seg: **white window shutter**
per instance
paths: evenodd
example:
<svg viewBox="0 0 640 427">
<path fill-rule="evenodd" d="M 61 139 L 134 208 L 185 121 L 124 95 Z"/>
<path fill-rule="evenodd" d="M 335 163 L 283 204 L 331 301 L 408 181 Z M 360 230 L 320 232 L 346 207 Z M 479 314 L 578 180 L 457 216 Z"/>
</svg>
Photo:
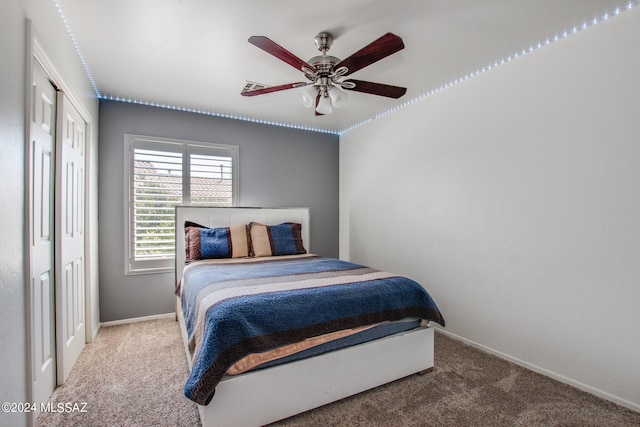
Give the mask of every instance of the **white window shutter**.
<svg viewBox="0 0 640 427">
<path fill-rule="evenodd" d="M 175 251 L 175 205 L 235 206 L 238 198 L 237 192 L 238 184 L 237 179 L 238 147 L 215 144 L 208 144 L 133 135 L 125 135 L 129 167 L 125 175 L 125 181 L 128 188 L 128 204 L 127 213 L 128 231 L 126 241 L 125 274 L 137 274 L 150 272 L 167 271 L 171 269 Z"/>
<path fill-rule="evenodd" d="M 135 260 L 173 257 L 175 245 L 175 227 L 174 218 L 176 205 L 182 204 L 182 188 L 183 184 L 182 165 L 182 153 L 134 148 L 133 189 L 133 254 Z"/>
</svg>

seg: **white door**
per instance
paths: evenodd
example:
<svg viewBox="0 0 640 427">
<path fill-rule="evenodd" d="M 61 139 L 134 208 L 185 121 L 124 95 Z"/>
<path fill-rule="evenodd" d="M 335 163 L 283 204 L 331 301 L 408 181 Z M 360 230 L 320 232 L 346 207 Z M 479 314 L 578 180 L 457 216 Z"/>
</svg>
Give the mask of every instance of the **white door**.
<svg viewBox="0 0 640 427">
<path fill-rule="evenodd" d="M 55 320 L 54 229 L 54 190 L 55 156 L 54 152 L 56 132 L 56 91 L 41 66 L 34 61 L 33 71 L 30 151 L 31 197 L 30 221 L 31 269 L 31 313 L 33 373 L 32 378 L 33 401 L 37 403 L 46 402 L 56 384 Z"/>
<path fill-rule="evenodd" d="M 56 263 L 56 288 L 57 356 L 58 360 L 57 379 L 58 384 L 63 384 L 85 345 L 85 294 L 84 213 L 85 136 L 86 124 L 79 113 L 62 92 L 58 92 L 58 124 L 57 165 L 56 230 L 57 234 Z"/>
</svg>

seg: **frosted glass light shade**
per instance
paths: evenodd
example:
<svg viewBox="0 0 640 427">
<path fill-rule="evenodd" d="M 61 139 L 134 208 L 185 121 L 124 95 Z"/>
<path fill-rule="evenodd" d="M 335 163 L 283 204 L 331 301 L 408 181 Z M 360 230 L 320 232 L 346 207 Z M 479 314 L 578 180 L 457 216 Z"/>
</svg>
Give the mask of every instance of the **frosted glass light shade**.
<svg viewBox="0 0 640 427">
<path fill-rule="evenodd" d="M 329 95 L 331 99 L 331 105 L 336 108 L 340 108 L 346 101 L 348 99 L 348 95 L 343 91 L 334 86 L 329 91 Z"/>
<path fill-rule="evenodd" d="M 320 96 L 317 107 L 316 106 L 316 111 L 321 114 L 330 114 L 332 111 L 331 104 L 331 100 L 329 96 Z"/>
<path fill-rule="evenodd" d="M 314 107 L 317 94 L 317 89 L 313 86 L 308 86 L 301 91 L 301 101 L 304 106 L 308 108 L 310 108 Z"/>
</svg>

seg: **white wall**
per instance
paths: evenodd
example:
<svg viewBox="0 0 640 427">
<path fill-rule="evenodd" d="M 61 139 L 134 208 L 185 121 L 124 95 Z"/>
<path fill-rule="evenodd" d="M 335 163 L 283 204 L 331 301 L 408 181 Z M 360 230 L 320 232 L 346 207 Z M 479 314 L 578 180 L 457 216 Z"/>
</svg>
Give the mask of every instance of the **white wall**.
<svg viewBox="0 0 640 427">
<path fill-rule="evenodd" d="M 26 383 L 27 367 L 25 360 L 26 343 L 24 275 L 23 252 L 23 187 L 20 182 L 24 172 L 24 88 L 25 12 L 22 1 L 12 0 L 3 4 L 0 16 L 0 55 L 2 63 L 0 69 L 0 186 L 3 202 L 0 206 L 0 281 L 0 362 L 0 402 L 26 402 L 27 387 Z M 0 426 L 11 425 L 18 426 L 26 424 L 26 416 L 22 414 L 10 414 L 0 413 Z M 4 43 L 11 37 L 15 37 L 16 43 Z"/>
<path fill-rule="evenodd" d="M 340 136 L 340 257 L 408 275 L 424 284 L 443 311 L 448 332 L 599 395 L 640 410 L 640 192 L 640 28 L 640 6 L 628 12 L 443 91 Z"/>
<path fill-rule="evenodd" d="M 33 19 L 33 31 L 57 69 L 85 104 L 95 120 L 92 132 L 91 163 L 92 167 L 91 188 L 95 191 L 97 173 L 96 169 L 97 135 L 98 103 L 56 10 L 54 2 L 47 0 L 11 0 L 3 2 L 0 17 L 0 94 L 0 193 L 3 199 L 0 208 L 0 317 L 0 402 L 29 402 L 27 378 L 28 366 L 26 316 L 26 291 L 28 284 L 25 274 L 24 213 L 25 194 L 24 175 L 25 151 L 25 105 L 27 33 L 27 18 Z M 0 413 L 0 426 L 26 426 L 30 418 L 24 413 Z M 97 291 L 97 262 L 96 242 L 92 242 L 91 262 L 90 266 L 92 277 L 91 290 Z M 92 210 L 88 219 L 88 226 L 93 230 L 97 230 L 97 211 L 95 207 L 96 198 L 92 200 Z M 97 300 L 93 300 L 95 306 L 97 310 Z"/>
<path fill-rule="evenodd" d="M 89 139 L 89 145 L 87 150 L 88 198 L 86 230 L 90 239 L 85 251 L 87 273 L 89 278 L 86 289 L 86 308 L 90 321 L 88 325 L 89 340 L 96 336 L 100 323 L 98 277 L 98 143 L 99 115 L 99 106 L 95 91 L 88 77 L 56 6 L 55 2 L 48 0 L 37 0 L 29 9 L 29 17 L 32 21 L 33 37 L 49 60 L 53 69 L 57 73 L 56 82 L 66 94 L 87 117 L 91 122 L 87 132 Z"/>
</svg>

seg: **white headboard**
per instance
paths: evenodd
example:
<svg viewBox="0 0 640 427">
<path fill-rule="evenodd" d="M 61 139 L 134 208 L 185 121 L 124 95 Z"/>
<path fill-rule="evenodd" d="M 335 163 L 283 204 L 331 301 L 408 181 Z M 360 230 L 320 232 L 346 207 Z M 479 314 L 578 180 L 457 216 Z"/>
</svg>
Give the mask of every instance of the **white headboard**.
<svg viewBox="0 0 640 427">
<path fill-rule="evenodd" d="M 175 253 L 176 267 L 176 280 L 179 280 L 186 257 L 185 250 L 184 225 L 185 221 L 191 221 L 210 228 L 219 227 L 224 227 L 241 224 L 247 224 L 253 221 L 268 225 L 275 225 L 285 222 L 293 222 L 302 224 L 302 235 L 305 248 L 310 253 L 310 225 L 309 208 L 259 208 L 225 207 L 185 206 L 176 206 L 175 215 L 176 249 Z"/>
</svg>

